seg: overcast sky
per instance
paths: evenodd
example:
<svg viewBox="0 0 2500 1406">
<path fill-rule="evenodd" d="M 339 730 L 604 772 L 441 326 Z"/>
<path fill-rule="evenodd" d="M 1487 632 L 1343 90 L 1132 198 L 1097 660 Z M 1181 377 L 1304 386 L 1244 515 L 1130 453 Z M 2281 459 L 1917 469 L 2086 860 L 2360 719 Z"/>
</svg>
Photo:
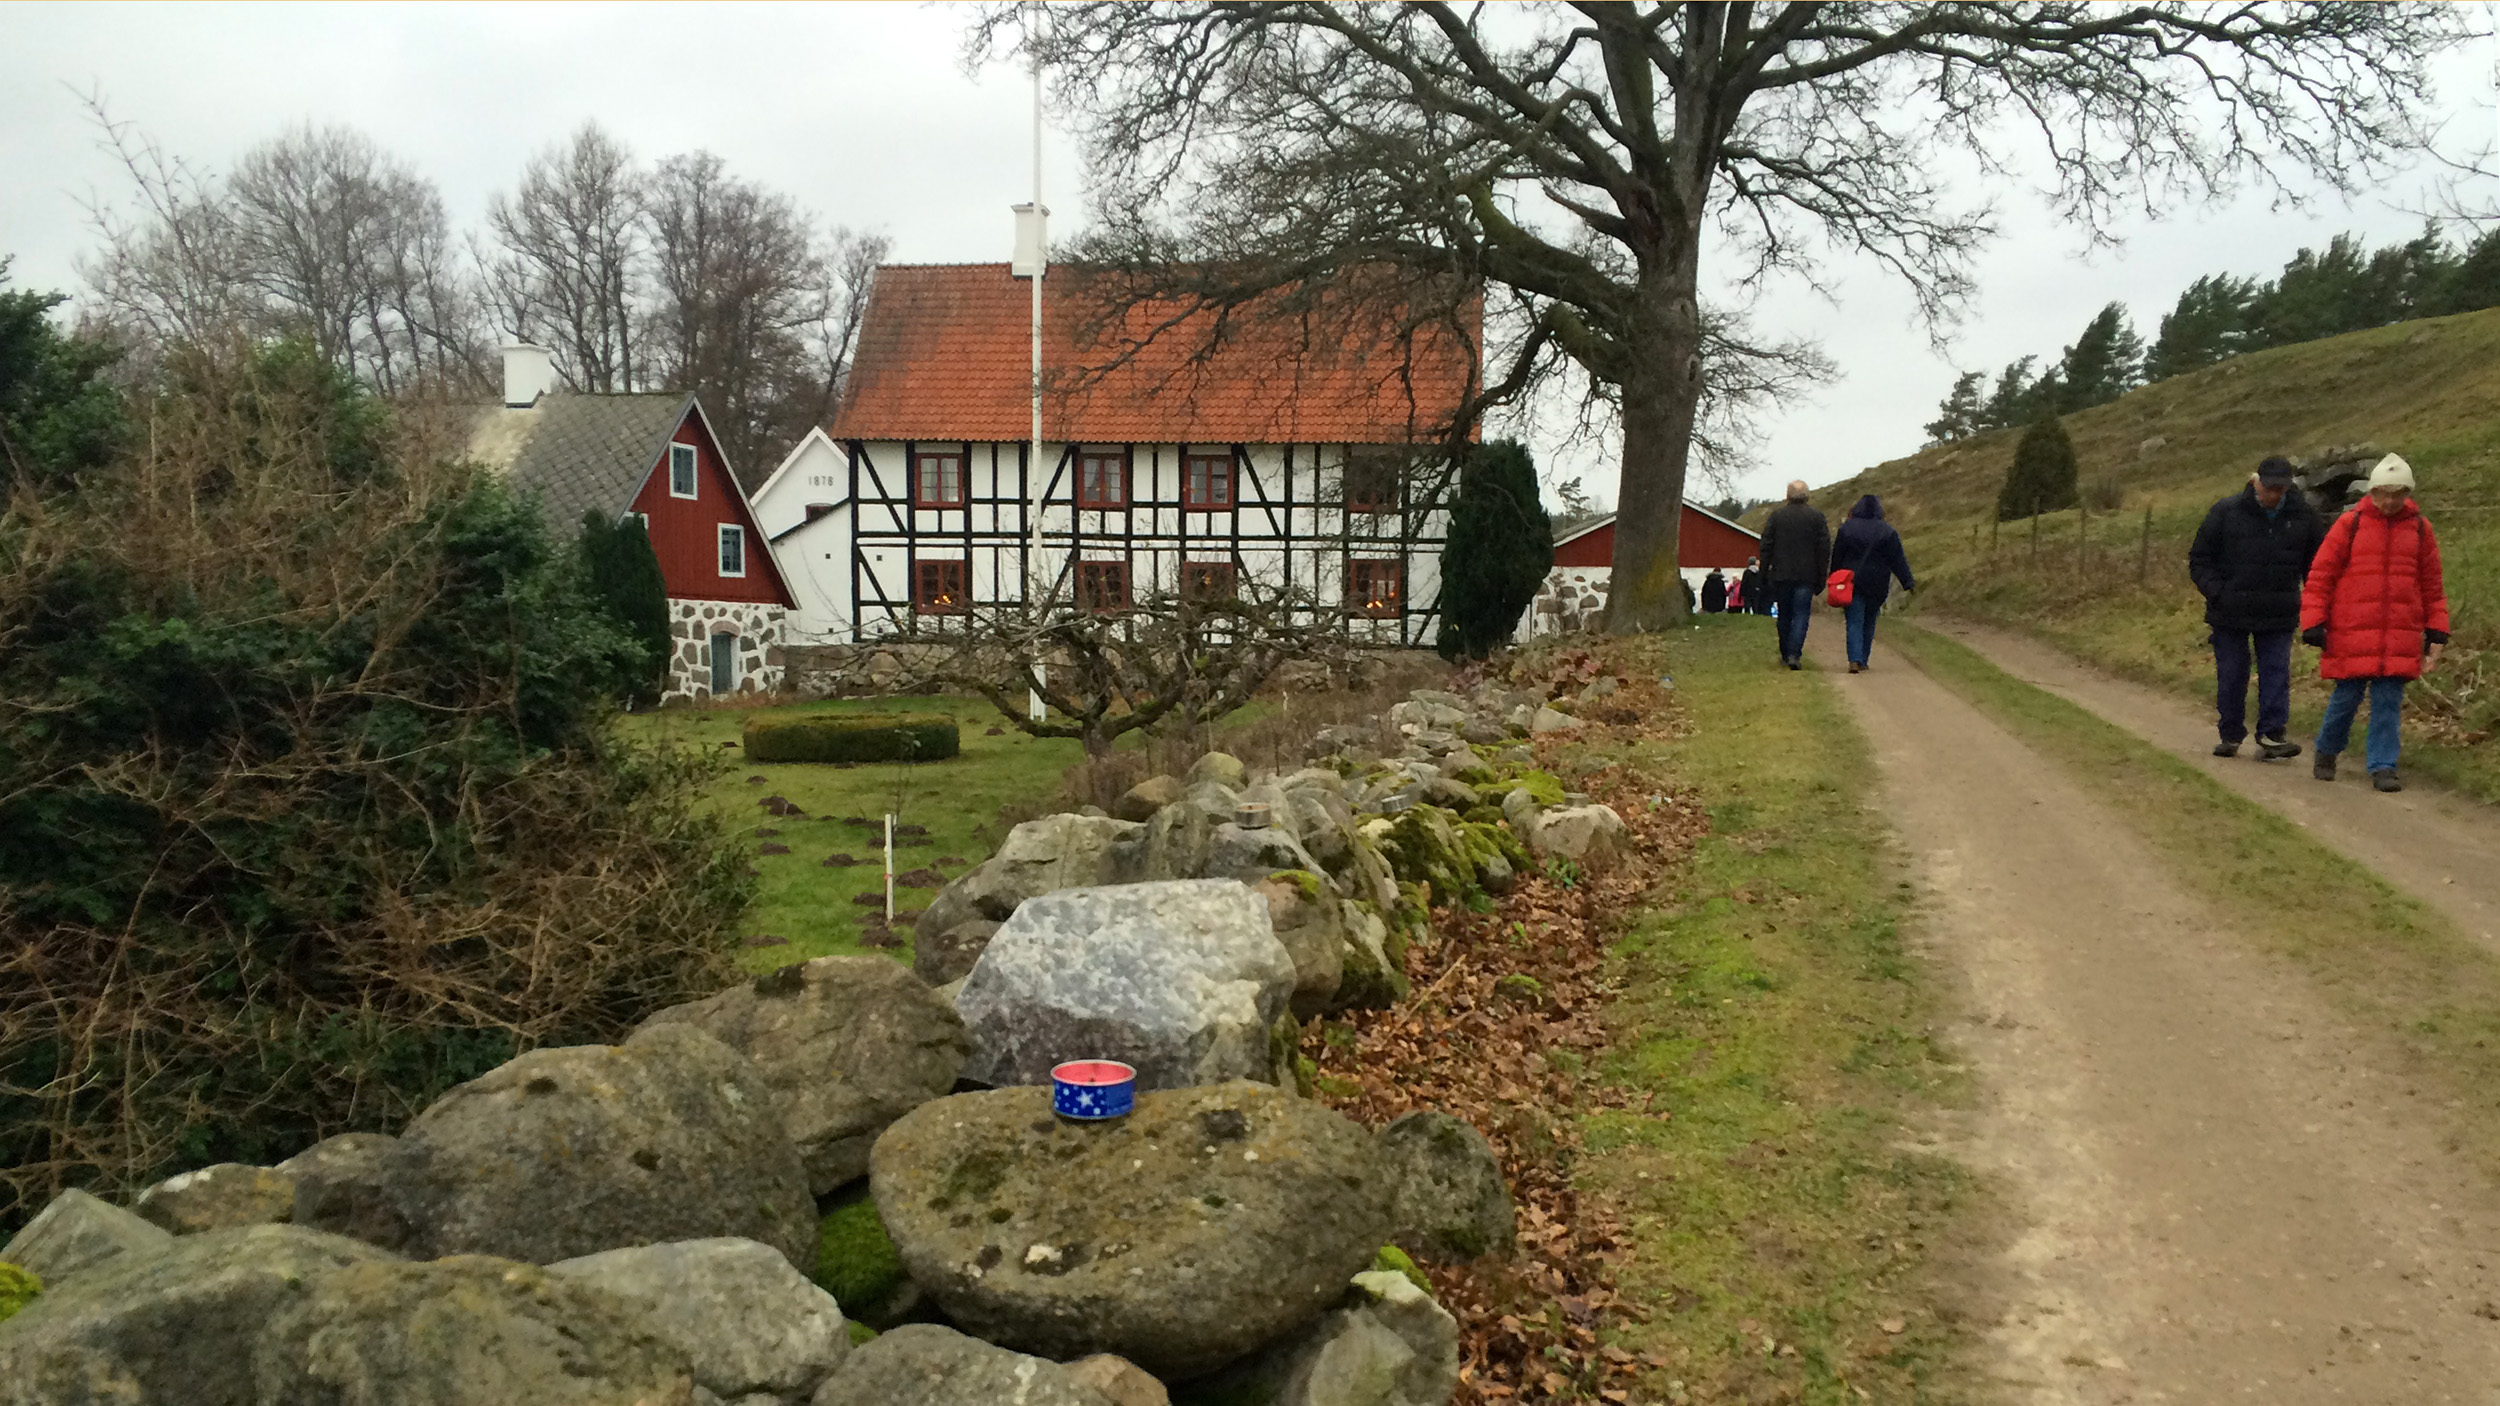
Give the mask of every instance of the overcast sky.
<svg viewBox="0 0 2500 1406">
<path fill-rule="evenodd" d="M 475 227 L 491 192 L 510 186 L 527 157 L 593 117 L 646 158 L 709 148 L 740 174 L 790 193 L 820 220 L 888 233 L 899 261 L 1003 261 L 1012 235 L 1007 207 L 1030 192 L 1030 88 L 1023 74 L 998 67 L 967 75 L 958 57 L 965 14 L 947 5 L 54 5 L 0 4 L 0 255 L 15 254 L 15 287 L 76 289 L 76 258 L 93 243 L 86 203 L 125 201 L 128 187 L 80 101 L 89 92 L 168 151 L 212 172 L 294 122 L 356 126 L 439 183 L 456 227 Z M 1993 368 L 2024 353 L 2054 354 L 2105 301 L 2125 301 L 2147 338 L 2182 286 L 2200 273 L 2271 274 L 2298 249 L 2350 228 L 2376 243 L 2412 236 L 2430 199 L 2428 173 L 2409 174 L 2351 203 L 2331 197 L 2291 210 L 2254 198 L 2123 225 L 2119 249 L 2094 249 L 2021 190 L 1997 192 L 2005 234 L 1979 262 L 1979 295 L 1944 355 L 1932 349 L 1907 296 L 1875 270 L 1842 265 L 1832 272 L 1832 302 L 1797 288 L 1771 296 L 1759 313 L 1767 330 L 1819 337 L 1841 378 L 1768 418 L 1762 455 L 1742 487 L 1761 496 L 1792 476 L 1820 484 L 1915 448 L 1956 368 Z M 2486 38 L 2442 67 L 2442 115 L 2461 146 L 2500 136 L 2493 89 L 2500 45 Z M 1057 238 L 1071 233 L 1081 210 L 1076 150 L 1056 131 L 1046 139 L 1045 178 Z M 1551 468 L 1582 472 L 1601 499 L 1612 499 L 1613 469 L 1532 432 Z"/>
</svg>

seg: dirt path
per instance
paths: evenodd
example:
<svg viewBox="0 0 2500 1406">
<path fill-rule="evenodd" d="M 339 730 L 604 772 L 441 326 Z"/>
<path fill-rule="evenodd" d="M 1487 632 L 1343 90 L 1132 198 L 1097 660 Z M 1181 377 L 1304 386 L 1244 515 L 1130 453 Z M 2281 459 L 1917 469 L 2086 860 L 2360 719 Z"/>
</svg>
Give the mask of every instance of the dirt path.
<svg viewBox="0 0 2500 1406">
<path fill-rule="evenodd" d="M 1980 1083 L 1978 1109 L 1940 1132 L 1937 1150 L 1968 1160 L 2009 1192 L 2021 1224 L 1982 1299 L 2000 1308 L 1986 1328 L 1988 1400 L 2016 1403 L 2500 1403 L 2500 1272 L 2500 1194 L 2443 1148 L 2412 1092 L 2371 1065 L 2366 1045 L 2293 975 L 2236 940 L 2220 917 L 2171 882 L 2128 825 L 2004 729 L 1891 654 L 1869 675 L 1845 677 L 1828 617 L 1811 636 L 1822 685 L 1841 690 L 1874 743 L 1889 817 L 1903 835 L 1927 898 L 1921 928 L 1931 956 L 1966 983 L 1969 1018 L 1954 1032 Z"/>
<path fill-rule="evenodd" d="M 2500 810 L 2417 783 L 2393 797 L 2374 794 L 2358 756 L 2359 735 L 2336 784 L 2321 784 L 2311 776 L 2309 754 L 2285 763 L 2257 764 L 2251 748 L 2228 760 L 2210 755 L 2216 737 L 2212 712 L 2154 689 L 2110 676 L 2046 644 L 2010 632 L 1962 622 L 1922 620 L 1921 624 L 1977 650 L 2007 673 L 2059 695 L 2202 769 L 2234 790 L 2273 809 L 2448 917 L 2461 931 L 2500 951 Z M 2313 737 L 2293 738 L 2308 747 Z"/>
</svg>

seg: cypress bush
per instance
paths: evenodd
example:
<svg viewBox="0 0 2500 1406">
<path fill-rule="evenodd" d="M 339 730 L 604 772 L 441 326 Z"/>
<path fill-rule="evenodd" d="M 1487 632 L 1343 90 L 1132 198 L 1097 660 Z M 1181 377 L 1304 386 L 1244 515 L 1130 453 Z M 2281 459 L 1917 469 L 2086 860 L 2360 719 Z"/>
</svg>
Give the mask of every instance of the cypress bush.
<svg viewBox="0 0 2500 1406">
<path fill-rule="evenodd" d="M 1442 622 L 1435 646 L 1444 659 L 1485 658 L 1492 649 L 1508 642 L 1553 564 L 1551 520 L 1540 501 L 1534 463 L 1528 450 L 1516 441 L 1503 440 L 1475 447 L 1464 466 L 1442 557 Z"/>
<path fill-rule="evenodd" d="M 953 719 L 817 714 L 750 719 L 743 730 L 743 752 L 749 763 L 837 763 L 944 760 L 960 755 L 960 734 Z"/>
<path fill-rule="evenodd" d="M 122 1195 L 170 1173 L 218 1161 L 271 1162 L 341 1130 L 393 1130 L 438 1093 L 532 1046 L 617 1039 L 653 1009 L 714 991 L 730 977 L 735 922 L 751 891 L 744 855 L 697 798 L 714 765 L 686 754 L 630 750 L 611 739 L 612 704 L 641 654 L 605 617 L 529 502 L 444 452 L 462 426 L 391 414 L 318 358 L 287 346 L 213 357 L 178 353 L 123 455 L 60 492 L 19 495 L 0 515 L 0 1235 L 71 1184 Z"/>
<path fill-rule="evenodd" d="M 590 594 L 609 618 L 646 656 L 641 666 L 631 672 L 625 701 L 636 708 L 654 705 L 665 688 L 672 646 L 665 580 L 641 517 L 629 515 L 619 519 L 593 509 L 584 515 L 576 545 Z"/>
<path fill-rule="evenodd" d="M 2033 424 L 2022 436 L 2000 491 L 1997 507 L 1997 520 L 2006 521 L 2076 506 L 2079 501 L 2078 470 L 2074 447 L 2058 416 L 2050 415 Z"/>
</svg>

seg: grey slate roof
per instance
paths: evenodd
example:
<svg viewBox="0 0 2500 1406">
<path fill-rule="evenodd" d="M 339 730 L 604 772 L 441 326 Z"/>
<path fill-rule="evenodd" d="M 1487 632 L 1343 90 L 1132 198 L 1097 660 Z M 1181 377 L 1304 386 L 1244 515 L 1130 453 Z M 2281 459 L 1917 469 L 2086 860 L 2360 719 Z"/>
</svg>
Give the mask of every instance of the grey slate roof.
<svg viewBox="0 0 2500 1406">
<path fill-rule="evenodd" d="M 516 488 L 539 493 L 550 530 L 560 538 L 570 538 L 589 509 L 621 515 L 659 460 L 663 447 L 692 406 L 692 397 L 678 393 L 625 395 L 550 394 L 525 410 L 497 407 L 483 411 L 471 434 L 471 456 L 485 465 L 506 471 Z"/>
</svg>

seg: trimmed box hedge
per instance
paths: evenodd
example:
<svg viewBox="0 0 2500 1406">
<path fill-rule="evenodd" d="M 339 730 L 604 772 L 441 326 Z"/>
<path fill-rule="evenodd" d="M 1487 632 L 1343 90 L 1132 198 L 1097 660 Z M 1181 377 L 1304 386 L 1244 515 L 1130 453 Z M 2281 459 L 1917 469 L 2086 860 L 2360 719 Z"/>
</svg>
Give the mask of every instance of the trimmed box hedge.
<svg viewBox="0 0 2500 1406">
<path fill-rule="evenodd" d="M 820 763 L 946 760 L 960 754 L 960 736 L 954 720 L 946 718 L 808 714 L 749 720 L 743 731 L 744 756 L 752 763 Z"/>
</svg>

